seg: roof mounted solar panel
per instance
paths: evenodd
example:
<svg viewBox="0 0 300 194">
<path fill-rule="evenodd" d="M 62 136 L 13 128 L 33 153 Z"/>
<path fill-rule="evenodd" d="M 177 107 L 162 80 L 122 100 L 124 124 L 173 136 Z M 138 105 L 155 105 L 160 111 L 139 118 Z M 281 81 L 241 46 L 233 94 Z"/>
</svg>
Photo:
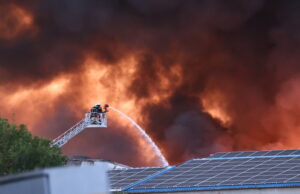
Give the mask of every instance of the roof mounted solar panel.
<svg viewBox="0 0 300 194">
<path fill-rule="evenodd" d="M 146 192 L 178 191 L 189 190 L 187 191 L 198 190 L 210 190 L 242 188 L 254 188 L 277 187 L 283 187 L 287 185 L 295 185 L 300 186 L 300 155 L 296 154 L 300 150 L 278 150 L 274 151 L 265 151 L 245 152 L 218 153 L 208 158 L 196 159 L 186 162 L 181 165 L 141 183 L 125 191 L 133 192 L 148 193 Z M 276 154 L 274 156 L 268 154 Z"/>
<path fill-rule="evenodd" d="M 129 186 L 152 175 L 162 171 L 166 169 L 168 167 L 145 167 L 143 168 L 132 168 L 124 169 L 112 170 L 108 171 L 108 175 L 110 180 L 112 190 L 115 191 L 119 191 Z"/>
<path fill-rule="evenodd" d="M 210 155 L 210 158 L 220 158 L 237 157 L 245 157 L 262 156 L 276 156 L 293 155 L 300 155 L 300 149 L 293 149 L 291 150 L 275 150 L 257 151 L 250 151 L 232 152 L 221 152 L 213 154 Z"/>
</svg>

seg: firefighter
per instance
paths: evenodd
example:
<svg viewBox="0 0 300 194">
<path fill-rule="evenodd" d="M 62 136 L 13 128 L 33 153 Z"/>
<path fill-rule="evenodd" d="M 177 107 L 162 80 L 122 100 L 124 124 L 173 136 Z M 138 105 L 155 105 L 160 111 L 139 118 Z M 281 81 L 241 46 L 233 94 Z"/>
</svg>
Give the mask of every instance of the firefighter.
<svg viewBox="0 0 300 194">
<path fill-rule="evenodd" d="M 92 107 L 90 110 L 91 114 L 92 113 L 94 112 L 94 108 L 96 107 Z"/>
<path fill-rule="evenodd" d="M 91 109 L 91 118 L 92 118 L 96 117 L 97 109 L 97 105 L 94 105 Z"/>
<path fill-rule="evenodd" d="M 99 113 L 103 113 L 103 112 L 102 108 L 100 104 L 97 104 L 96 107 L 96 112 Z"/>
</svg>

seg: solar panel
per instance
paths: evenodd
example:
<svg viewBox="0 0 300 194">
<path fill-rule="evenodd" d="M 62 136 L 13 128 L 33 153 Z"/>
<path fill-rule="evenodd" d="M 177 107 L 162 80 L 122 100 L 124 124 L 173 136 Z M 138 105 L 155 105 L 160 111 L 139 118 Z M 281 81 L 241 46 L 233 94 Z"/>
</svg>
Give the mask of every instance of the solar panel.
<svg viewBox="0 0 300 194">
<path fill-rule="evenodd" d="M 291 150 L 279 150 L 261 151 L 253 151 L 235 152 L 221 152 L 213 154 L 210 155 L 210 158 L 216 158 L 241 157 L 245 157 L 262 156 L 275 156 L 292 155 L 300 155 L 300 150 L 298 149 L 295 149 Z"/>
<path fill-rule="evenodd" d="M 121 190 L 121 189 L 133 184 L 137 182 L 161 171 L 167 168 L 165 167 L 150 167 L 146 168 L 134 168 L 124 169 L 112 170 L 108 171 L 108 175 L 110 180 L 111 186 L 112 189 L 115 190 Z"/>
<path fill-rule="evenodd" d="M 136 186 L 127 191 L 141 191 L 144 189 L 157 189 L 156 191 L 167 188 L 198 187 L 196 188 L 211 186 L 209 187 L 240 185 L 250 185 L 280 183 L 291 183 L 300 181 L 300 156 L 292 154 L 299 150 L 288 150 L 286 151 L 265 151 L 260 153 L 256 152 L 251 152 L 252 157 L 239 157 L 231 158 L 232 154 L 217 154 L 208 158 L 198 159 L 191 160 L 175 168 Z M 271 154 L 277 154 L 277 156 L 269 156 L 271 155 L 262 156 L 262 154 L 269 154 L 270 152 L 274 152 Z"/>
</svg>

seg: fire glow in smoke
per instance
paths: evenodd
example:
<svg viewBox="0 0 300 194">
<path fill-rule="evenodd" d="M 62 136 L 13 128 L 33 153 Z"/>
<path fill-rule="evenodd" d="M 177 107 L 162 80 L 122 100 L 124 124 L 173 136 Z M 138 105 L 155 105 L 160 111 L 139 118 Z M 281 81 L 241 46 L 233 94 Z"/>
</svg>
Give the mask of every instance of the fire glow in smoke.
<svg viewBox="0 0 300 194">
<path fill-rule="evenodd" d="M 99 102 L 107 103 L 123 111 L 139 123 L 159 145 L 169 161 L 174 164 L 196 157 L 202 157 L 217 151 L 299 148 L 300 87 L 299 50 L 299 11 L 300 2 L 296 0 L 167 0 L 118 0 L 84 1 L 48 0 L 19 2 L 21 1 L 0 1 L 0 113 L 2 117 L 13 118 L 19 123 L 26 123 L 34 134 L 53 139 L 77 122 L 92 105 Z M 62 149 L 67 155 L 85 155 L 112 160 L 130 165 L 157 165 L 156 157 L 146 142 L 133 132 L 129 123 L 111 112 L 109 116 L 108 130 L 88 129 L 74 139 Z"/>
</svg>

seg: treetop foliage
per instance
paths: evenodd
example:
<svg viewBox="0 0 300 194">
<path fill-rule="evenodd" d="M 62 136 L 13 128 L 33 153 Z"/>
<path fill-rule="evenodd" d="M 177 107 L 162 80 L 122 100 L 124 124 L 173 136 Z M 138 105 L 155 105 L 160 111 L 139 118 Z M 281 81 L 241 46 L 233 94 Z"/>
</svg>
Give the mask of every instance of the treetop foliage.
<svg viewBox="0 0 300 194">
<path fill-rule="evenodd" d="M 64 165 L 66 163 L 67 157 L 63 156 L 60 148 L 56 146 L 52 147 L 50 145 L 50 140 L 45 139 L 38 137 L 33 136 L 27 129 L 25 125 L 19 125 L 9 124 L 8 120 L 0 118 L 0 176 L 9 174 L 13 173 L 17 173 L 38 168 L 42 168 L 56 166 Z"/>
</svg>

